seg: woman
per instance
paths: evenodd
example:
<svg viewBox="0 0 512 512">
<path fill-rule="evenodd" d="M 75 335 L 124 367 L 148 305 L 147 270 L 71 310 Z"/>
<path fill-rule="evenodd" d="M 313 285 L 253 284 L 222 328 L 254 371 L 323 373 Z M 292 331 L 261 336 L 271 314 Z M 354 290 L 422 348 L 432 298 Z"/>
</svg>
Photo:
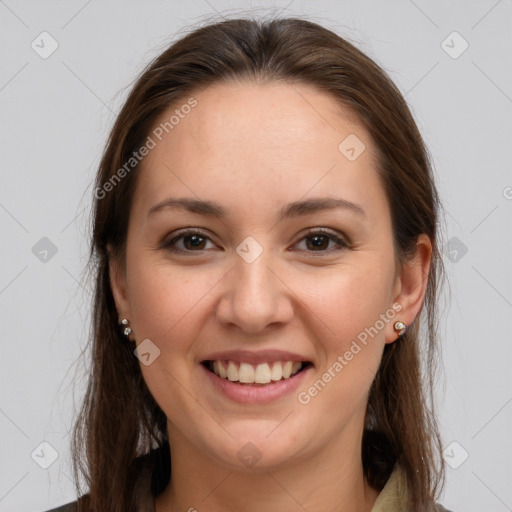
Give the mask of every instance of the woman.
<svg viewBox="0 0 512 512">
<path fill-rule="evenodd" d="M 432 403 L 432 380 L 437 347 L 436 304 L 442 269 L 437 228 L 439 203 L 426 149 L 406 103 L 384 71 L 351 44 L 317 24 L 297 19 L 279 19 L 266 22 L 238 19 L 207 25 L 178 40 L 151 63 L 136 82 L 113 128 L 97 175 L 91 257 L 96 273 L 91 375 L 82 411 L 75 427 L 73 448 L 78 495 L 83 494 L 78 481 L 84 476 L 88 489 L 78 501 L 55 510 L 116 512 L 139 511 L 325 511 L 364 512 L 446 510 L 436 503 L 444 478 L 441 444 Z"/>
</svg>

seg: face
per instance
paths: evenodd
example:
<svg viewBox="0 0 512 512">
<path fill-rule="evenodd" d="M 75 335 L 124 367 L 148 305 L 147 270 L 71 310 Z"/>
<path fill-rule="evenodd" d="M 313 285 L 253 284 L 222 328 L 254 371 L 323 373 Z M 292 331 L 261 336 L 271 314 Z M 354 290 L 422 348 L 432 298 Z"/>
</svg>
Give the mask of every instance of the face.
<svg viewBox="0 0 512 512">
<path fill-rule="evenodd" d="M 395 263 L 389 206 L 376 170 L 375 148 L 364 128 L 330 96 L 307 85 L 257 84 L 247 83 L 213 85 L 193 96 L 197 102 L 160 140 L 144 160 L 131 206 L 125 265 L 111 265 L 112 286 L 120 316 L 128 318 L 141 353 L 149 354 L 141 368 L 146 384 L 168 418 L 170 440 L 181 438 L 193 448 L 230 467 L 249 468 L 246 455 L 260 457 L 258 467 L 275 467 L 313 456 L 337 444 L 358 453 L 369 388 L 377 370 L 385 344 L 398 338 L 392 326 L 396 320 L 412 321 L 416 311 Z M 169 110 L 156 124 L 167 121 L 178 105 Z M 209 201 L 208 207 L 191 206 L 193 201 Z M 187 199 L 189 208 L 172 201 Z"/>
</svg>

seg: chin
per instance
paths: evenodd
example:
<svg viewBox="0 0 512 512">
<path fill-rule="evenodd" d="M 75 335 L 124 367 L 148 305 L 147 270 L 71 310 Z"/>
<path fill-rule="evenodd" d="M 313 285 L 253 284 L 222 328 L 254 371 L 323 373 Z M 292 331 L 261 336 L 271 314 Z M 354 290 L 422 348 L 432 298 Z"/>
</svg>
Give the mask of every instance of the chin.
<svg viewBox="0 0 512 512">
<path fill-rule="evenodd" d="M 280 428 L 279 423 L 273 422 L 271 427 L 268 422 L 259 422 L 255 425 L 249 426 L 246 421 L 240 428 L 240 434 L 235 434 L 229 430 L 233 437 L 226 437 L 226 443 L 222 445 L 211 446 L 211 456 L 217 460 L 221 461 L 233 470 L 247 472 L 271 470 L 290 463 L 291 459 L 298 457 L 297 436 L 285 428 Z"/>
</svg>

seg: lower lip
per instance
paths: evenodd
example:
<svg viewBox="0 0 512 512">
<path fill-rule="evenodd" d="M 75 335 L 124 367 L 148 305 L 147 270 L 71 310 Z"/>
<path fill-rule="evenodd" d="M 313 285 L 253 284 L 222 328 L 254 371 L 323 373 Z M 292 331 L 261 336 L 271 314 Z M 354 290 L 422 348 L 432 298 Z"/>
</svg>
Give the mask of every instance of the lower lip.
<svg viewBox="0 0 512 512">
<path fill-rule="evenodd" d="M 272 402 L 292 393 L 298 387 L 305 377 L 308 372 L 313 368 L 311 365 L 289 378 L 267 384 L 263 386 L 253 386 L 230 381 L 225 378 L 221 378 L 201 364 L 200 366 L 211 384 L 225 396 L 233 401 L 241 403 L 267 403 Z"/>
</svg>

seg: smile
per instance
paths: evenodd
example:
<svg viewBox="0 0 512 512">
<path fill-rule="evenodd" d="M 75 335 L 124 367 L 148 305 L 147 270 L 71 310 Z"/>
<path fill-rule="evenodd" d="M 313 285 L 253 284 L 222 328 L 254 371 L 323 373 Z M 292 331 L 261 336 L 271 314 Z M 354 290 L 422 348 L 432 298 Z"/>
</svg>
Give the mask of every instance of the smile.
<svg viewBox="0 0 512 512">
<path fill-rule="evenodd" d="M 216 375 L 224 379 L 242 384 L 256 384 L 265 385 L 270 383 L 288 379 L 299 372 L 310 363 L 297 361 L 279 361 L 257 364 L 253 364 L 220 359 L 213 361 L 204 361 L 203 364 L 212 372 Z"/>
<path fill-rule="evenodd" d="M 203 369 L 204 381 L 208 394 L 213 390 L 215 394 L 219 393 L 223 397 L 235 402 L 260 404 L 273 402 L 293 395 L 309 373 L 314 367 L 311 362 L 301 361 L 275 361 L 264 363 L 252 363 L 240 362 L 224 359 L 216 359 L 214 360 L 205 360 L 198 366 Z"/>
</svg>

